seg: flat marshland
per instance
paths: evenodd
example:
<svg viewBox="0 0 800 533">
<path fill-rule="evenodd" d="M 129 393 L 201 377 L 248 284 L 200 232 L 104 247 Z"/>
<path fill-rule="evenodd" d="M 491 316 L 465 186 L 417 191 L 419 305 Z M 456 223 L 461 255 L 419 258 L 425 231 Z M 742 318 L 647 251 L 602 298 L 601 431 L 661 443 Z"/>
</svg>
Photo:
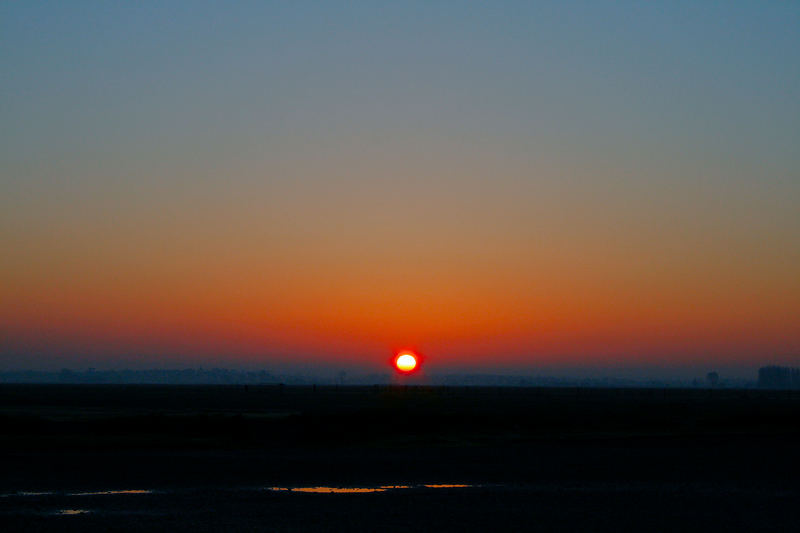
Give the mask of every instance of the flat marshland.
<svg viewBox="0 0 800 533">
<path fill-rule="evenodd" d="M 370 387 L 67 385 L 4 385 L 0 386 L 0 468 L 0 524 L 3 530 L 315 530 L 486 530 L 495 529 L 670 530 L 683 529 L 785 530 L 800 524 L 800 460 L 800 393 L 788 391 L 734 390 L 433 387 L 376 386 Z"/>
</svg>

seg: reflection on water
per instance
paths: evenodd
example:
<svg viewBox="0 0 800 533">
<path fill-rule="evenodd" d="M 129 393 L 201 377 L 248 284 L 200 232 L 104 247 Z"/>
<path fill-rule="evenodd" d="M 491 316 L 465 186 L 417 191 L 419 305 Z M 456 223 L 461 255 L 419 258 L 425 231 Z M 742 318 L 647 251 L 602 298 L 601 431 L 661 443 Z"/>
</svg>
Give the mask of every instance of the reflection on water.
<svg viewBox="0 0 800 533">
<path fill-rule="evenodd" d="M 386 491 L 388 488 L 380 487 L 373 488 L 357 487 L 336 487 L 318 486 L 316 487 L 267 487 L 266 490 L 277 491 L 311 493 L 359 493 L 382 492 Z"/>
<path fill-rule="evenodd" d="M 472 487 L 475 485 L 461 484 L 427 484 L 423 485 L 383 485 L 375 487 L 335 487 L 325 486 L 303 487 L 266 487 L 265 490 L 287 492 L 312 493 L 339 494 L 366 493 L 384 492 L 388 490 L 393 490 L 423 488 L 433 489 L 448 488 L 465 488 Z"/>
<path fill-rule="evenodd" d="M 115 495 L 138 494 L 150 494 L 154 491 L 151 490 L 137 489 L 130 489 L 126 490 L 116 490 L 98 491 L 84 492 L 68 493 L 67 496 L 84 496 L 107 495 Z"/>
<path fill-rule="evenodd" d="M 84 509 L 63 509 L 56 512 L 55 514 L 58 515 L 66 516 L 86 514 L 90 513 L 91 511 Z"/>
<path fill-rule="evenodd" d="M 6 493 L 0 494 L 0 498 L 19 497 L 26 497 L 49 496 L 59 495 L 68 496 L 85 496 L 108 495 L 125 495 L 148 494 L 152 494 L 153 490 L 137 489 L 126 489 L 124 490 L 113 490 L 91 491 L 82 492 L 60 493 L 52 491 L 19 491 L 11 493 Z"/>
<path fill-rule="evenodd" d="M 257 488 L 255 490 L 264 490 L 281 492 L 336 494 L 347 494 L 374 493 L 399 490 L 428 489 L 446 489 L 475 487 L 477 485 L 465 484 L 429 484 L 401 485 L 383 485 L 354 487 L 350 486 L 319 486 L 299 487 L 277 486 Z M 1 498 L 16 497 L 31 497 L 42 496 L 75 497 L 118 495 L 142 495 L 153 494 L 154 490 L 146 489 L 122 489 L 120 490 L 103 490 L 76 492 L 30 491 L 20 491 L 12 493 L 0 494 Z M 65 509 L 56 513 L 66 515 L 87 513 L 91 511 L 79 509 Z M 161 493 L 175 491 L 157 491 Z M 254 490 L 252 487 L 245 490 Z"/>
<path fill-rule="evenodd" d="M 386 490 L 382 488 L 362 488 L 352 487 L 348 488 L 334 487 L 326 487 L 320 486 L 318 487 L 307 487 L 293 488 L 292 491 L 295 492 L 318 493 L 361 493 L 382 492 Z"/>
</svg>

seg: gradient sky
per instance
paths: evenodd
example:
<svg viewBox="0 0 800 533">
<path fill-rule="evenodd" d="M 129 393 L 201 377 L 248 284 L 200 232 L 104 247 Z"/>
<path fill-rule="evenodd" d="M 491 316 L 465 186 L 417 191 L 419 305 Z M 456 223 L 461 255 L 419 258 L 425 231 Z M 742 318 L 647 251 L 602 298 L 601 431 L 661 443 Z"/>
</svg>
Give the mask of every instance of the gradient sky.
<svg viewBox="0 0 800 533">
<path fill-rule="evenodd" d="M 748 376 L 762 363 L 800 364 L 800 2 L 429 2 L 240 2 L 97 3 L 24 1 L 0 6 L 0 369 L 209 365 L 263 367 L 292 363 L 383 371 L 390 350 L 409 346 L 423 352 L 430 369 L 503 369 L 667 372 L 719 369 Z"/>
</svg>

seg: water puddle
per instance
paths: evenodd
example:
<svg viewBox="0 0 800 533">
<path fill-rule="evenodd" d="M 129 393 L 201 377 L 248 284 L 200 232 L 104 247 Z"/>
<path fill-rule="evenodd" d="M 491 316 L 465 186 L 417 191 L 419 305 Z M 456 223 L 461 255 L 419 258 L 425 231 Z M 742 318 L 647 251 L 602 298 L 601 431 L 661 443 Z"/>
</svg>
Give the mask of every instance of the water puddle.
<svg viewBox="0 0 800 533">
<path fill-rule="evenodd" d="M 126 490 L 117 490 L 95 491 L 85 492 L 67 493 L 66 496 L 86 496 L 109 495 L 121 495 L 144 494 L 151 494 L 154 492 L 151 490 L 139 489 L 130 489 Z"/>
<path fill-rule="evenodd" d="M 119 495 L 153 494 L 153 491 L 148 489 L 125 489 L 123 490 L 107 490 L 95 491 L 73 492 L 37 491 L 20 491 L 0 494 L 0 498 L 23 497 L 60 496 L 71 496 L 75 497 L 84 496 Z"/>
<path fill-rule="evenodd" d="M 312 493 L 335 493 L 339 494 L 346 493 L 362 493 L 383 492 L 388 490 L 380 487 L 374 488 L 346 487 L 330 487 L 320 486 L 318 487 L 298 487 L 292 488 L 274 487 L 269 490 L 289 491 L 291 492 Z"/>
<path fill-rule="evenodd" d="M 373 487 L 338 487 L 324 486 L 302 487 L 266 487 L 265 490 L 280 492 L 314 493 L 335 494 L 372 493 L 391 491 L 389 490 L 426 489 L 441 489 L 464 488 L 474 487 L 476 485 L 462 484 L 426 484 L 422 485 L 384 485 Z"/>
<path fill-rule="evenodd" d="M 44 496 L 53 495 L 55 492 L 45 492 L 23 491 L 19 491 L 17 492 L 0 494 L 0 497 L 4 498 L 18 496 L 27 496 L 31 497 L 36 496 Z"/>
<path fill-rule="evenodd" d="M 55 512 L 54 515 L 65 516 L 70 516 L 86 514 L 90 513 L 92 511 L 85 509 L 62 509 Z"/>
<path fill-rule="evenodd" d="M 423 484 L 403 485 L 397 484 L 395 485 L 358 486 L 277 486 L 244 488 L 244 490 L 264 490 L 274 492 L 282 492 L 328 494 L 359 494 L 406 490 L 451 489 L 460 489 L 481 486 L 469 484 Z M 80 497 L 154 494 L 156 491 L 148 489 L 120 489 L 118 490 L 100 490 L 75 492 L 37 491 L 19 491 L 11 493 L 0 494 L 1 498 L 19 497 L 23 498 L 46 497 Z M 83 514 L 91 512 L 85 509 L 63 509 L 50 514 L 65 515 Z M 181 492 L 180 490 L 162 490 L 158 493 L 170 493 Z"/>
</svg>

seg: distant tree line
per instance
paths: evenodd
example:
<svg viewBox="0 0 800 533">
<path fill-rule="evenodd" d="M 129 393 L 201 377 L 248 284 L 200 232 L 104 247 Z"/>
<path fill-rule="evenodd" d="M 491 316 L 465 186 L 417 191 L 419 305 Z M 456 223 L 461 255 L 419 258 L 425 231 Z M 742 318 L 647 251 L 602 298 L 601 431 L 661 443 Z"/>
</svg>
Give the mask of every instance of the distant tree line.
<svg viewBox="0 0 800 533">
<path fill-rule="evenodd" d="M 302 377 L 293 375 L 275 375 L 264 370 L 256 371 L 235 370 L 220 368 L 205 369 L 199 368 L 180 369 L 110 370 L 73 370 L 65 368 L 58 372 L 29 371 L 3 372 L 0 376 L 0 381 L 7 382 L 30 383 L 98 384 L 223 384 L 305 384 L 306 382 Z"/>
<path fill-rule="evenodd" d="M 758 384 L 760 388 L 779 389 L 800 389 L 800 368 L 773 366 L 759 368 L 758 377 Z"/>
<path fill-rule="evenodd" d="M 352 386 L 402 384 L 411 385 L 516 387 L 602 387 L 615 388 L 638 387 L 656 388 L 679 387 L 725 387 L 750 388 L 756 385 L 753 380 L 720 380 L 716 372 L 709 373 L 704 380 L 677 380 L 635 379 L 606 377 L 584 378 L 557 377 L 517 374 L 486 374 L 480 373 L 432 374 L 402 378 L 389 373 L 352 374 L 343 370 L 336 373 L 277 373 L 266 370 L 247 370 L 222 368 L 150 369 L 137 369 L 97 370 L 92 368 L 77 370 L 65 368 L 57 371 L 20 370 L 16 371 L 0 371 L 0 383 L 119 384 L 230 385 L 319 385 Z M 798 369 L 785 369 L 778 367 L 766 367 L 759 371 L 759 386 L 767 388 L 800 388 Z"/>
</svg>

